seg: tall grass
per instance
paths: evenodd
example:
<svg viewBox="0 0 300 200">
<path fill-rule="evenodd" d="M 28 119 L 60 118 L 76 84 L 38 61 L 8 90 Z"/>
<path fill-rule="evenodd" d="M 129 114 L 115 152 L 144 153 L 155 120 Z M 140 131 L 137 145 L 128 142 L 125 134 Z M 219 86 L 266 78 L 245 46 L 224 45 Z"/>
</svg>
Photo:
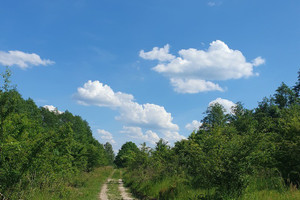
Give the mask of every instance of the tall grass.
<svg viewBox="0 0 300 200">
<path fill-rule="evenodd" d="M 126 172 L 123 177 L 125 182 L 126 186 L 130 187 L 132 193 L 136 196 L 142 199 L 172 199 L 176 200 L 193 199 L 200 199 L 206 196 L 210 193 L 215 193 L 212 189 L 211 191 L 200 189 L 196 189 L 190 186 L 186 181 L 181 178 L 177 177 L 165 177 L 162 179 L 154 181 L 152 180 L 143 180 L 141 181 L 134 178 L 136 177 L 131 176 Z"/>
<path fill-rule="evenodd" d="M 248 182 L 247 186 L 239 196 L 235 191 L 227 191 L 227 193 L 219 193 L 217 188 L 206 189 L 196 188 L 188 183 L 189 181 L 177 176 L 171 177 L 164 177 L 161 179 L 155 181 L 147 178 L 141 180 L 129 173 L 125 173 L 124 178 L 126 185 L 130 187 L 133 193 L 140 198 L 145 199 L 157 199 L 162 200 L 166 199 L 179 200 L 191 200 L 195 199 L 208 200 L 256 200 L 296 200 L 300 199 L 300 191 L 294 186 L 286 187 L 286 186 L 282 178 L 278 175 L 277 176 L 272 172 L 263 172 L 260 174 L 255 175 L 257 176 L 248 177 Z"/>
<path fill-rule="evenodd" d="M 21 192 L 23 194 L 18 194 L 22 199 L 39 200 L 55 200 L 59 199 L 66 200 L 72 199 L 73 200 L 81 199 L 90 200 L 94 200 L 98 199 L 99 191 L 100 193 L 101 186 L 106 180 L 111 173 L 113 169 L 112 167 L 100 167 L 89 173 L 85 172 L 81 173 L 74 177 L 68 180 L 59 180 L 47 186 L 43 187 L 30 187 L 26 190 Z"/>
<path fill-rule="evenodd" d="M 255 191 L 250 193 L 246 193 L 241 199 L 242 200 L 299 200 L 300 198 L 300 194 L 299 190 L 287 190 L 283 192 L 279 192 L 275 190 L 263 190 L 259 191 Z"/>
<path fill-rule="evenodd" d="M 285 183 L 283 179 L 280 175 L 279 172 L 270 170 L 272 171 L 264 171 L 259 173 L 255 176 L 249 178 L 249 182 L 241 198 L 239 199 L 244 200 L 296 200 L 300 199 L 300 191 L 293 185 L 292 184 L 288 187 Z"/>
</svg>

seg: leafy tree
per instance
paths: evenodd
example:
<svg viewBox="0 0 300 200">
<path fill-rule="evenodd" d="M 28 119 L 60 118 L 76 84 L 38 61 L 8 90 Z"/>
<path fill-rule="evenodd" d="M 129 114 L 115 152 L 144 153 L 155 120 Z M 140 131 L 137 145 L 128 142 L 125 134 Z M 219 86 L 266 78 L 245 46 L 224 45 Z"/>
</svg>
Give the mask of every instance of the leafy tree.
<svg viewBox="0 0 300 200">
<path fill-rule="evenodd" d="M 299 68 L 298 75 L 298 79 L 294 87 L 293 86 L 293 91 L 294 91 L 297 98 L 299 98 L 300 96 L 300 70 Z"/>
<path fill-rule="evenodd" d="M 299 186 L 300 178 L 300 156 L 299 158 L 300 150 L 300 107 L 297 103 L 289 109 L 284 110 L 282 113 L 282 117 L 278 120 L 278 124 L 276 127 L 276 134 L 274 139 L 276 143 L 277 147 L 275 158 L 277 161 L 277 167 L 280 171 L 284 179 L 290 182 Z"/>
<path fill-rule="evenodd" d="M 73 176 L 82 171 L 91 171 L 96 167 L 109 164 L 108 159 L 111 156 L 105 151 L 104 146 L 92 137 L 92 132 L 87 122 L 79 116 L 74 116 L 69 111 L 62 114 L 52 112 L 44 108 L 38 108 L 32 99 L 24 100 L 19 92 L 10 85 L 10 77 L 11 73 L 8 68 L 2 76 L 4 80 L 0 88 L 0 191 L 7 197 L 11 199 L 26 199 L 26 190 L 31 191 L 37 186 L 41 189 L 53 186 L 58 182 L 67 182 Z"/>
<path fill-rule="evenodd" d="M 2 93 L 3 92 L 6 92 L 10 90 L 11 86 L 12 87 L 10 83 L 11 83 L 11 82 L 10 78 L 12 74 L 10 69 L 7 66 L 5 72 L 0 74 L 2 76 L 3 80 L 3 84 L 1 88 Z"/>
<path fill-rule="evenodd" d="M 116 166 L 121 167 L 127 167 L 131 164 L 134 159 L 134 157 L 139 150 L 135 143 L 131 142 L 125 142 L 127 143 L 123 144 L 117 155 L 115 159 L 115 162 Z"/>
<path fill-rule="evenodd" d="M 115 156 L 112 146 L 109 142 L 106 142 L 106 144 L 104 146 L 106 153 L 108 161 L 108 164 L 111 165 L 113 164 Z"/>
<path fill-rule="evenodd" d="M 294 103 L 295 102 L 295 98 L 296 96 L 292 89 L 291 89 L 284 83 L 282 83 L 280 87 L 279 86 L 274 95 L 275 99 L 275 103 L 279 106 L 280 109 L 285 108 Z"/>
<path fill-rule="evenodd" d="M 224 126 L 226 123 L 228 119 L 228 115 L 225 114 L 225 110 L 223 106 L 221 104 L 217 103 L 210 106 L 209 106 L 205 113 L 206 115 L 202 121 L 203 123 L 202 127 L 205 128 L 214 128 L 218 126 Z"/>
<path fill-rule="evenodd" d="M 249 189 L 254 191 L 267 190 L 273 190 L 284 191 L 283 179 L 287 185 L 292 184 L 299 187 L 300 177 L 300 142 L 300 127 L 299 80 L 293 90 L 284 83 L 279 86 L 274 95 L 261 101 L 255 109 L 249 110 L 243 107 L 242 103 L 238 102 L 234 108 L 232 114 L 225 114 L 224 108 L 219 104 L 211 105 L 205 112 L 206 116 L 202 120 L 203 124 L 197 132 L 193 131 L 187 139 L 176 142 L 174 147 L 168 146 L 166 142 L 161 139 L 152 150 L 146 150 L 145 143 L 139 152 L 126 154 L 125 158 L 129 158 L 127 172 L 126 181 L 137 193 L 148 194 L 157 199 L 238 199 L 246 193 Z M 188 190 L 199 191 L 207 190 L 206 195 L 201 194 L 189 196 Z M 151 193 L 159 187 L 163 187 L 156 194 Z"/>
</svg>

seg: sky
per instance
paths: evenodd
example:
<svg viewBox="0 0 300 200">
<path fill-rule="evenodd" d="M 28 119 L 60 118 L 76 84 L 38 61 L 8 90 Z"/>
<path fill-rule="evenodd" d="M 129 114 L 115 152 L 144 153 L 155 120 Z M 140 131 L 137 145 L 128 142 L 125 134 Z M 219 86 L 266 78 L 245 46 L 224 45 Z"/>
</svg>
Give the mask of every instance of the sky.
<svg viewBox="0 0 300 200">
<path fill-rule="evenodd" d="M 94 136 L 100 143 L 111 142 L 116 152 L 126 141 L 133 141 L 138 145 L 145 141 L 151 147 L 162 137 L 171 144 L 186 137 L 200 125 L 208 106 L 217 103 L 223 104 L 227 111 L 238 102 L 242 102 L 247 109 L 254 109 L 263 98 L 273 94 L 282 81 L 291 87 L 295 84 L 300 66 L 300 0 L 279 1 L 237 0 L 74 0 L 24 0 L 1 1 L 0 12 L 0 71 L 4 72 L 5 66 L 9 66 L 13 74 L 12 81 L 25 99 L 32 98 L 38 106 L 45 106 L 50 110 L 58 109 L 58 114 L 67 110 L 75 115 L 79 115 L 90 124 Z"/>
</svg>

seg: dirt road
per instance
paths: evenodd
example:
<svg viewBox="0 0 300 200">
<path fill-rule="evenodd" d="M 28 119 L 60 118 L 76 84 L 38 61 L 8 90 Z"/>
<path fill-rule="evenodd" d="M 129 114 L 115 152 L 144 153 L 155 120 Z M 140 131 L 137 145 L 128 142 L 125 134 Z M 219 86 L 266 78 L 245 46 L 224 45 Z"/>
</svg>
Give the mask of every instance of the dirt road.
<svg viewBox="0 0 300 200">
<path fill-rule="evenodd" d="M 132 198 L 132 195 L 131 195 L 127 192 L 125 187 L 124 186 L 122 179 L 120 179 L 118 180 L 119 186 L 119 190 L 123 200 L 134 200 L 136 199 Z"/>
<path fill-rule="evenodd" d="M 128 193 L 126 188 L 124 186 L 122 179 L 113 179 L 112 177 L 116 171 L 115 169 L 103 185 L 100 192 L 99 197 L 100 200 L 136 200 L 136 199 L 132 197 L 132 195 Z M 116 192 L 113 188 L 118 187 L 118 189 Z M 115 198 L 112 199 L 112 196 L 113 197 Z M 117 193 L 119 194 L 114 194 Z M 109 198 L 110 196 L 111 198 Z"/>
</svg>

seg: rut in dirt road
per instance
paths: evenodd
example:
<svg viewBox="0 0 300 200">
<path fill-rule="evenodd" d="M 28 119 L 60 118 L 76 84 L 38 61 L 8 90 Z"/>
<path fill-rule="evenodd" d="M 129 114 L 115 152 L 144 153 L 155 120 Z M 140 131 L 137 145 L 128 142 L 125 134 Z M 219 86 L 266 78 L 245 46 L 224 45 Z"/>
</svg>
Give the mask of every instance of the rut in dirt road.
<svg viewBox="0 0 300 200">
<path fill-rule="evenodd" d="M 107 182 L 110 180 L 108 179 L 106 183 L 104 183 L 101 189 L 101 191 L 99 196 L 100 200 L 108 200 L 107 191 Z"/>
<path fill-rule="evenodd" d="M 121 194 L 123 200 L 135 200 L 135 198 L 132 198 L 130 194 L 127 192 L 125 187 L 124 186 L 122 179 L 120 179 L 118 180 L 119 186 L 119 190 Z"/>
<path fill-rule="evenodd" d="M 112 176 L 115 172 L 115 170 L 112 171 L 114 172 L 112 172 L 107 180 L 103 185 L 101 189 L 101 191 L 99 195 L 99 199 L 102 200 L 109 200 L 107 194 L 108 188 L 107 184 L 110 180 Z"/>
<path fill-rule="evenodd" d="M 101 191 L 99 195 L 100 200 L 135 200 L 137 199 L 133 198 L 131 194 L 127 192 L 126 188 L 124 186 L 122 179 L 121 180 L 119 176 L 118 178 L 118 174 L 114 174 L 116 173 L 116 170 L 114 170 L 107 180 L 103 185 L 101 189 Z M 117 171 L 118 173 L 120 172 L 118 171 Z"/>
</svg>

